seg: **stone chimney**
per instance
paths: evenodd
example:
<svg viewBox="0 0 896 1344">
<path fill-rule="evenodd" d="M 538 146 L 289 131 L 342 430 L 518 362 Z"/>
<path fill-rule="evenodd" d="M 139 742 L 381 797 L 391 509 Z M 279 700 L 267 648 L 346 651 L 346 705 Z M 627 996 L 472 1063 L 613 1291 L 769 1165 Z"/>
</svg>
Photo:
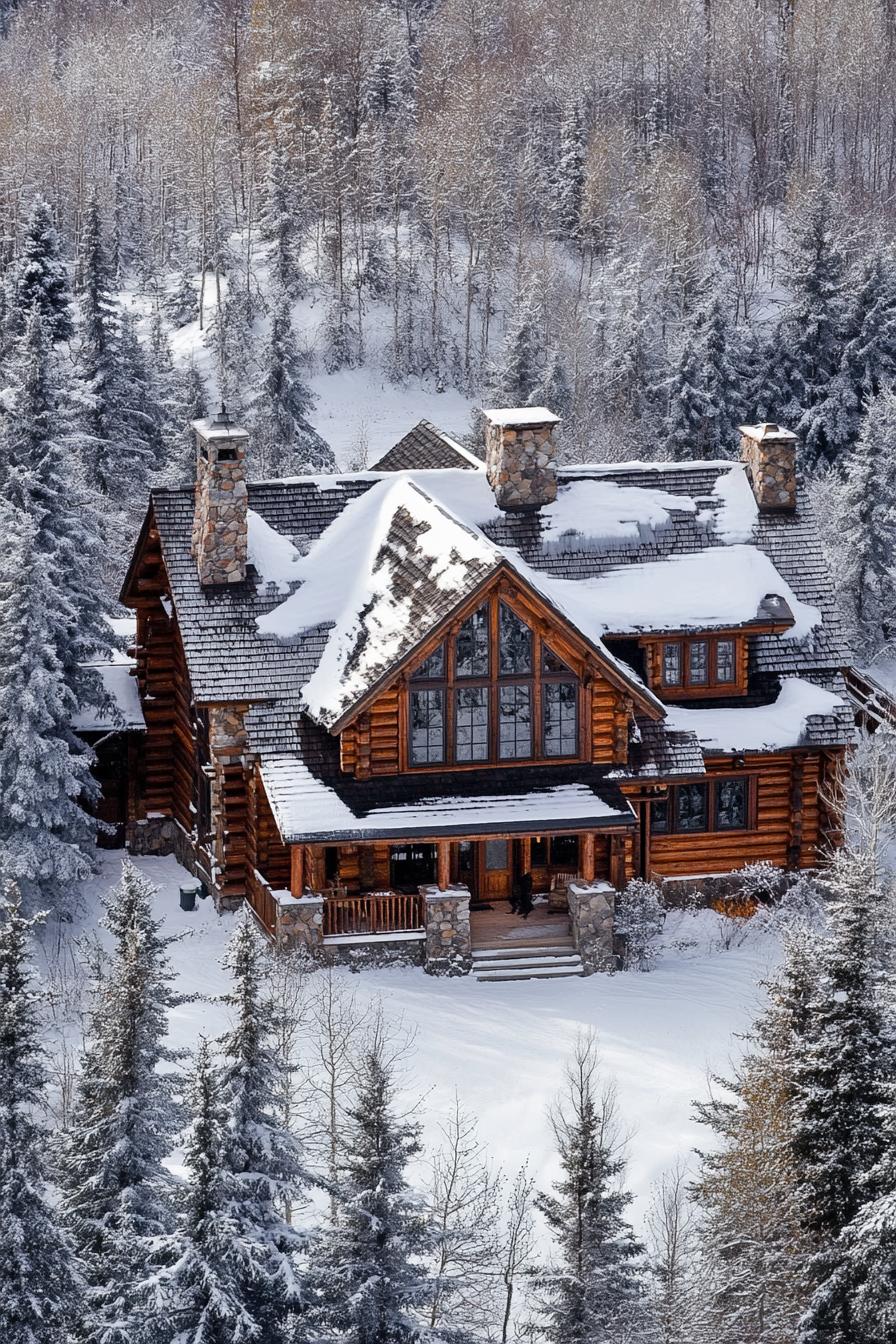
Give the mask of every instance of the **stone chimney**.
<svg viewBox="0 0 896 1344">
<path fill-rule="evenodd" d="M 231 421 L 223 404 L 215 417 L 191 422 L 196 435 L 197 457 L 192 549 L 202 586 L 231 584 L 245 580 L 247 567 L 248 525 L 248 494 L 246 480 L 246 459 L 248 432 Z"/>
<path fill-rule="evenodd" d="M 746 465 L 756 499 L 760 509 L 769 512 L 793 511 L 796 506 L 797 481 L 796 476 L 796 458 L 797 436 L 773 423 L 763 423 L 753 426 L 741 426 L 741 459 Z"/>
<path fill-rule="evenodd" d="M 557 499 L 557 474 L 556 453 L 559 441 L 559 418 L 544 407 L 517 408 L 485 410 L 486 432 L 486 473 L 499 507 L 508 512 L 523 512 L 534 511 Z"/>
</svg>

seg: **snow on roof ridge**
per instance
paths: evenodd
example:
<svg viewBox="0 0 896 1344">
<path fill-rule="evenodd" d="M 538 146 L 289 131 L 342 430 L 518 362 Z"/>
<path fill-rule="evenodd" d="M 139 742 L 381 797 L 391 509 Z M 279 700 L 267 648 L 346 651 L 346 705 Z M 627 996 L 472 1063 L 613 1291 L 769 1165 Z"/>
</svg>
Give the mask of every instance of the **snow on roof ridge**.
<svg viewBox="0 0 896 1344">
<path fill-rule="evenodd" d="M 742 466 L 738 459 L 690 459 L 679 461 L 633 459 L 617 462 L 598 462 L 590 463 L 558 464 L 558 472 L 561 476 L 598 473 L 609 474 L 624 471 L 682 472 L 697 469 L 730 469 Z"/>
</svg>

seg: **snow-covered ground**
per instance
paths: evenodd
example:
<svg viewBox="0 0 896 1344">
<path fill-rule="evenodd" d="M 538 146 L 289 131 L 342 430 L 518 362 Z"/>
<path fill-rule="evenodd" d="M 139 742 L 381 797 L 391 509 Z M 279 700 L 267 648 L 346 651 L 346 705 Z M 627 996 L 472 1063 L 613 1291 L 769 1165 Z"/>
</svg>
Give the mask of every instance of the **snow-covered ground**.
<svg viewBox="0 0 896 1344">
<path fill-rule="evenodd" d="M 692 1118 L 692 1101 L 706 1094 L 708 1072 L 724 1072 L 741 1047 L 737 1035 L 748 1026 L 762 997 L 759 985 L 777 957 L 772 939 L 750 932 L 740 946 L 721 949 L 716 915 L 672 913 L 667 921 L 663 953 L 652 972 L 565 980 L 482 984 L 468 978 L 435 980 L 418 969 L 340 970 L 362 1001 L 381 999 L 388 1016 L 415 1030 L 415 1045 L 405 1081 L 411 1091 L 424 1094 L 424 1134 L 431 1136 L 452 1104 L 455 1088 L 465 1109 L 478 1117 L 482 1137 L 497 1162 L 512 1172 L 525 1161 L 543 1186 L 555 1173 L 546 1109 L 561 1083 L 564 1060 L 580 1029 L 596 1030 L 605 1072 L 617 1084 L 622 1123 L 631 1134 L 628 1183 L 636 1195 L 635 1220 L 642 1216 L 652 1181 L 678 1158 L 709 1139 Z M 224 1028 L 226 1009 L 212 1000 L 228 987 L 220 961 L 237 916 L 217 916 L 210 901 L 198 902 L 195 914 L 180 911 L 177 886 L 190 877 L 172 858 L 138 858 L 135 864 L 159 887 L 158 903 L 168 931 L 190 933 L 170 949 L 181 991 L 200 996 L 174 1010 L 171 1019 L 171 1044 L 191 1049 L 202 1034 L 214 1037 Z M 117 881 L 122 854 L 105 852 L 102 873 L 85 887 L 83 916 L 63 935 L 67 941 L 97 928 L 100 894 Z M 45 941 L 52 947 L 59 935 L 48 929 Z"/>
</svg>

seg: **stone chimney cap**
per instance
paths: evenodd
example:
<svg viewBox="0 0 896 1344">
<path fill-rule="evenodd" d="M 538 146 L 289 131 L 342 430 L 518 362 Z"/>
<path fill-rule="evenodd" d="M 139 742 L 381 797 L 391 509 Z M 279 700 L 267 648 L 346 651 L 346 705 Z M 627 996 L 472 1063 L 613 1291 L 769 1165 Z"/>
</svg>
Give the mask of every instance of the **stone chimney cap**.
<svg viewBox="0 0 896 1344">
<path fill-rule="evenodd" d="M 494 425 L 504 427 L 524 427 L 543 426 L 547 424 L 556 424 L 560 422 L 560 418 L 545 407 L 528 407 L 483 409 L 484 416 Z"/>
<path fill-rule="evenodd" d="M 780 427 L 776 422 L 763 422 L 756 425 L 745 425 L 739 426 L 740 433 L 752 439 L 759 441 L 767 441 L 772 440 L 782 442 L 796 442 L 797 435 Z"/>
<path fill-rule="evenodd" d="M 197 420 L 191 422 L 191 426 L 204 440 L 235 438 L 249 438 L 248 431 L 235 423 L 227 413 L 222 402 L 221 410 L 216 416 Z"/>
</svg>

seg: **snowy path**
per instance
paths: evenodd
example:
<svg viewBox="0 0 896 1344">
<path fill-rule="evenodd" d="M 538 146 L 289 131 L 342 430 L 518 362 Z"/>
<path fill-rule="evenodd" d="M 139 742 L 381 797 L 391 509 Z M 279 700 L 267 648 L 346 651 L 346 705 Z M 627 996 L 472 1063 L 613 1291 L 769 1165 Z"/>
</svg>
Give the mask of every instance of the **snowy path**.
<svg viewBox="0 0 896 1344">
<path fill-rule="evenodd" d="M 628 1183 L 637 1196 L 636 1220 L 643 1211 L 650 1185 L 659 1173 L 708 1137 L 692 1120 L 692 1101 L 705 1095 L 707 1072 L 724 1071 L 740 1047 L 734 1034 L 747 1028 L 762 995 L 758 986 L 775 958 L 774 944 L 755 937 L 727 952 L 708 947 L 713 915 L 673 916 L 675 937 L 695 939 L 697 946 L 667 953 L 650 974 L 628 973 L 584 979 L 480 984 L 469 978 L 439 981 L 416 969 L 342 971 L 362 999 L 381 997 L 387 1013 L 416 1028 L 415 1050 L 407 1078 L 412 1091 L 428 1093 L 423 1111 L 427 1131 L 451 1105 L 455 1087 L 465 1108 L 480 1118 L 482 1136 L 495 1158 L 511 1172 L 526 1160 L 542 1184 L 553 1176 L 551 1145 L 545 1111 L 560 1082 L 565 1055 L 580 1028 L 595 1028 L 606 1073 L 617 1082 L 622 1123 L 632 1134 Z M 213 997 L 227 987 L 220 960 L 235 917 L 216 915 L 210 901 L 200 902 L 194 915 L 180 912 L 177 888 L 188 876 L 173 859 L 144 858 L 136 864 L 160 889 L 159 901 L 170 932 L 192 929 L 192 936 L 174 945 L 171 954 L 184 991 Z M 183 1005 L 172 1014 L 171 1033 L 174 1045 L 192 1048 L 200 1034 L 217 1035 L 225 1025 L 221 1006 L 197 1000 Z M 106 854 L 103 874 L 87 886 L 83 929 L 96 926 L 99 893 L 117 880 L 120 854 Z"/>
</svg>

